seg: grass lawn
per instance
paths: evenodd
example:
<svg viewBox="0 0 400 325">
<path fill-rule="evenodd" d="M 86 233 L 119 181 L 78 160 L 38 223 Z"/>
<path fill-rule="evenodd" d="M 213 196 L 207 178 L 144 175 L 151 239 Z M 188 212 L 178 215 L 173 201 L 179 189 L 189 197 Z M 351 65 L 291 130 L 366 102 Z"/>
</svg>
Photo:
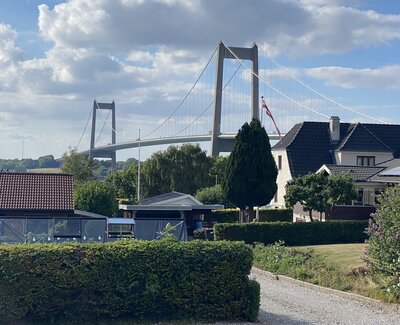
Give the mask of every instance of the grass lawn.
<svg viewBox="0 0 400 325">
<path fill-rule="evenodd" d="M 324 258 L 326 262 L 331 264 L 341 269 L 345 272 L 349 272 L 355 268 L 360 267 L 366 267 L 365 259 L 365 255 L 364 251 L 368 244 L 338 244 L 326 245 L 306 246 L 296 247 L 296 249 L 302 250 L 311 249 L 318 255 Z"/>
<path fill-rule="evenodd" d="M 290 277 L 318 285 L 355 293 L 381 300 L 395 302 L 392 297 L 388 296 L 381 287 L 388 280 L 380 275 L 373 274 L 368 270 L 368 266 L 365 261 L 366 256 L 364 251 L 368 244 L 339 244 L 295 247 L 289 247 L 278 244 L 266 246 L 260 244 L 254 247 L 254 266 L 278 274 L 286 275 Z"/>
</svg>

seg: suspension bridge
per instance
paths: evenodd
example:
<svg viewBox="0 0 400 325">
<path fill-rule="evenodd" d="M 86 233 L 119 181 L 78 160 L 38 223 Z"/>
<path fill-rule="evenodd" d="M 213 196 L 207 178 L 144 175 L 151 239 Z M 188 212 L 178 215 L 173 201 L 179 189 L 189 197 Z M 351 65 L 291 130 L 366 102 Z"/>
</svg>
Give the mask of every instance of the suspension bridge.
<svg viewBox="0 0 400 325">
<path fill-rule="evenodd" d="M 360 120 L 381 123 L 386 122 L 345 105 L 317 90 L 299 77 L 300 73 L 296 70 L 287 68 L 277 62 L 261 47 L 256 44 L 249 48 L 228 46 L 222 41 L 214 50 L 198 77 L 188 89 L 187 93 L 166 116 L 159 116 L 156 124 L 139 138 L 125 137 L 126 141 L 116 142 L 116 136 L 124 137 L 121 131 L 117 131 L 115 103 L 100 103 L 95 100 L 84 129 L 76 147 L 79 147 L 91 119 L 90 149 L 81 152 L 89 154 L 93 158 L 110 158 L 115 165 L 117 151 L 136 147 L 183 143 L 211 142 L 211 156 L 217 156 L 222 152 L 231 152 L 237 131 L 243 123 L 254 118 L 259 118 L 266 129 L 271 140 L 279 140 L 295 124 L 305 120 L 328 121 L 330 116 L 340 115 L 342 121 Z M 260 111 L 260 94 L 262 94 L 281 132 L 275 126 L 267 115 Z M 96 129 L 97 119 L 101 113 L 106 114 L 100 131 Z M 103 138 L 108 139 L 106 144 L 100 144 Z M 109 125 L 107 133 L 105 126 Z"/>
</svg>

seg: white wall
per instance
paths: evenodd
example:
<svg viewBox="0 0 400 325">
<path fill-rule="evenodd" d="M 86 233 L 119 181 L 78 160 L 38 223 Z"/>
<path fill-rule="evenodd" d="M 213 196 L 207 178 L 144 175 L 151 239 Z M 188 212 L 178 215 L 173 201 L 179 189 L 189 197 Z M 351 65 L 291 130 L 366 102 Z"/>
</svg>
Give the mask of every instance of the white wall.
<svg viewBox="0 0 400 325">
<path fill-rule="evenodd" d="M 278 201 L 274 203 L 274 199 L 272 200 L 270 204 L 275 207 L 285 207 L 284 197 L 285 193 L 285 187 L 288 181 L 292 179 L 287 156 L 286 150 L 274 150 L 273 149 L 272 154 L 275 160 L 276 164 L 278 168 L 277 185 L 278 186 L 277 197 Z M 279 170 L 278 160 L 278 156 L 282 156 L 282 168 Z"/>
<path fill-rule="evenodd" d="M 336 164 L 341 165 L 357 165 L 357 156 L 374 156 L 375 158 L 375 165 L 388 160 L 393 159 L 393 154 L 391 153 L 366 152 L 344 151 L 335 151 L 335 156 Z"/>
</svg>

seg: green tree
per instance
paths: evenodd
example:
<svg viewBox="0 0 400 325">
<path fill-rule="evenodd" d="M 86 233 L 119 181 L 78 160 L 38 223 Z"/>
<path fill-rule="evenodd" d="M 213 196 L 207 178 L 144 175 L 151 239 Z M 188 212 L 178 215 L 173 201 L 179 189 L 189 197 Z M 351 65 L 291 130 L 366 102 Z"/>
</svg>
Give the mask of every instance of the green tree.
<svg viewBox="0 0 400 325">
<path fill-rule="evenodd" d="M 247 209 L 251 219 L 254 217 L 254 206 L 264 205 L 269 203 L 274 196 L 277 190 L 276 180 L 278 172 L 274 159 L 272 155 L 268 135 L 258 119 L 253 119 L 250 124 L 246 122 L 238 132 L 232 152 L 228 160 L 225 176 L 222 182 L 222 187 L 225 197 L 237 205 L 242 210 Z"/>
<path fill-rule="evenodd" d="M 134 162 L 129 168 L 119 171 L 111 171 L 107 176 L 103 182 L 107 183 L 115 189 L 117 197 L 120 199 L 125 199 L 132 203 L 136 203 L 136 199 L 137 191 L 136 193 L 137 183 L 137 166 Z"/>
<path fill-rule="evenodd" d="M 220 184 L 222 181 L 225 175 L 226 170 L 229 158 L 229 156 L 224 157 L 220 156 L 219 157 L 213 158 L 213 166 L 210 170 L 210 174 L 213 178 L 215 181 L 214 185 Z"/>
<path fill-rule="evenodd" d="M 53 155 L 48 155 L 40 157 L 39 157 L 37 161 L 37 167 L 40 168 L 56 168 L 60 167 L 60 162 L 59 162 L 56 160 L 55 160 Z"/>
<path fill-rule="evenodd" d="M 71 149 L 70 147 L 69 151 L 64 153 L 62 157 L 63 165 L 61 169 L 63 173 L 72 174 L 74 177 L 74 181 L 78 184 L 80 184 L 88 181 L 95 180 L 94 171 L 95 167 L 95 162 L 88 157 L 88 155 L 78 153 L 76 149 Z"/>
<path fill-rule="evenodd" d="M 310 221 L 313 221 L 312 212 L 314 210 L 321 213 L 324 212 L 327 206 L 327 194 L 328 178 L 321 173 L 309 173 L 307 175 L 297 178 L 291 180 L 287 183 L 286 188 L 285 202 L 287 207 L 290 208 L 294 206 L 298 202 L 302 205 L 304 210 L 309 212 Z"/>
<path fill-rule="evenodd" d="M 287 207 L 291 208 L 298 202 L 302 205 L 304 210 L 309 212 L 310 221 L 313 221 L 312 212 L 314 210 L 320 213 L 320 215 L 328 209 L 332 209 L 334 205 L 350 203 L 351 199 L 355 198 L 356 192 L 351 177 L 347 174 L 343 174 L 332 176 L 326 176 L 321 173 L 309 173 L 308 175 L 293 179 L 287 183 L 286 188 L 285 202 Z"/>
<path fill-rule="evenodd" d="M 118 208 L 116 198 L 115 189 L 109 184 L 103 182 L 95 181 L 90 181 L 79 185 L 75 187 L 74 194 L 74 200 L 76 209 L 104 215 L 110 217 L 116 213 Z"/>
<path fill-rule="evenodd" d="M 144 162 L 142 172 L 142 192 L 145 196 L 152 196 L 174 191 L 185 192 L 183 193 L 194 194 L 198 189 L 210 186 L 212 183 L 212 178 L 210 175 L 210 170 L 212 166 L 212 161 L 210 157 L 207 157 L 206 152 L 201 150 L 199 145 L 185 144 L 179 147 L 175 146 L 171 146 L 165 151 L 160 151 L 154 154 Z"/>
<path fill-rule="evenodd" d="M 327 205 L 330 210 L 336 205 L 345 204 L 351 204 L 351 200 L 357 198 L 356 191 L 354 186 L 353 181 L 350 175 L 346 173 L 344 173 L 337 175 L 328 177 L 327 200 Z"/>
<path fill-rule="evenodd" d="M 225 208 L 232 208 L 236 206 L 231 202 L 227 200 L 226 199 L 223 193 L 222 188 L 220 184 L 218 184 L 211 187 L 208 187 L 197 191 L 195 196 L 197 200 L 205 204 L 220 204 L 224 205 Z"/>
</svg>

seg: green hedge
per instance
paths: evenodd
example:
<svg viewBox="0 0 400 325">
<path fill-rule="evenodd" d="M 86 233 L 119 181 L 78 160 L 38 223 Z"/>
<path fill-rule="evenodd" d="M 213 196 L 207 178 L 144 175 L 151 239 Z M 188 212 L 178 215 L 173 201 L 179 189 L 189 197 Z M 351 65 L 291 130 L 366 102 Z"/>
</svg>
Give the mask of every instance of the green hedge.
<svg viewBox="0 0 400 325">
<path fill-rule="evenodd" d="M 0 245 L 0 324 L 21 319 L 38 321 L 42 323 L 65 321 L 81 322 L 86 320 L 105 319 L 121 317 L 136 320 L 150 320 L 181 319 L 234 320 L 238 319 L 256 321 L 259 307 L 259 285 L 248 280 L 252 262 L 252 250 L 243 243 L 231 242 L 208 242 L 196 241 L 185 243 L 164 240 L 162 241 L 138 241 L 101 244 L 83 244 L 79 245 L 65 244 L 38 244 Z"/>
<path fill-rule="evenodd" d="M 215 240 L 226 240 L 243 241 L 249 244 L 257 242 L 268 244 L 272 244 L 278 241 L 283 241 L 290 246 L 330 244 L 339 243 L 357 243 L 364 242 L 367 238 L 365 230 L 369 223 L 365 221 L 328 221 L 326 222 L 300 223 L 283 222 L 267 223 L 225 224 L 218 224 L 214 225 L 214 234 Z"/>
<path fill-rule="evenodd" d="M 291 209 L 260 209 L 259 212 L 259 221 L 262 222 L 292 222 L 293 218 L 293 210 Z"/>
<path fill-rule="evenodd" d="M 260 222 L 276 222 L 280 221 L 284 222 L 288 222 L 292 221 L 292 209 L 259 209 L 259 216 Z M 225 209 L 223 210 L 218 210 L 212 211 L 210 217 L 210 221 L 221 223 L 239 223 L 239 210 L 235 209 Z"/>
</svg>

